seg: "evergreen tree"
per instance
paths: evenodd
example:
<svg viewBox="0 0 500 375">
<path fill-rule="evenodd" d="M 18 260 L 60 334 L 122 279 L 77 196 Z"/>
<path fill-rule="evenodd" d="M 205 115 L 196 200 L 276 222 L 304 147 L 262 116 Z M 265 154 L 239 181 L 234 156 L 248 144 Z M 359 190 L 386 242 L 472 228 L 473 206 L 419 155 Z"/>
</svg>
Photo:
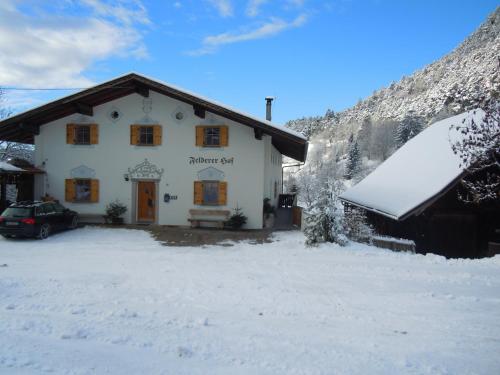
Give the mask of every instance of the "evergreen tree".
<svg viewBox="0 0 500 375">
<path fill-rule="evenodd" d="M 349 180 L 356 176 L 360 169 L 361 165 L 361 157 L 357 141 L 355 141 L 352 133 L 349 142 L 346 168 L 344 177 Z"/>
<path fill-rule="evenodd" d="M 309 210 L 305 222 L 306 223 L 304 231 L 307 246 L 313 246 L 325 242 L 334 242 L 343 245 L 347 242 L 344 234 L 343 213 L 338 198 L 342 189 L 340 180 L 334 179 L 329 179 L 320 187 L 320 191 Z"/>
<path fill-rule="evenodd" d="M 350 209 L 345 213 L 344 218 L 345 231 L 346 235 L 350 240 L 358 242 L 371 243 L 374 231 L 372 227 L 368 222 L 367 216 L 365 211 L 359 208 L 354 207 L 350 207 Z"/>
<path fill-rule="evenodd" d="M 396 144 L 398 148 L 405 144 L 408 141 L 422 131 L 423 126 L 423 122 L 421 118 L 412 114 L 410 114 L 401 121 L 398 125 L 396 131 L 395 138 Z"/>
</svg>

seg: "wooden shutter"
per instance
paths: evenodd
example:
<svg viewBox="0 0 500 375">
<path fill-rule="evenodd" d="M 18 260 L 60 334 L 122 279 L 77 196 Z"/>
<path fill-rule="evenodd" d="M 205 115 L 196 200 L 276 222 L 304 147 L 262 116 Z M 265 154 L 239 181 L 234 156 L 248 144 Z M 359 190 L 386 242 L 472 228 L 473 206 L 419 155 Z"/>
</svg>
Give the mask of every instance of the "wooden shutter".
<svg viewBox="0 0 500 375">
<path fill-rule="evenodd" d="M 75 185 L 76 183 L 74 179 L 66 179 L 65 182 L 65 201 L 69 202 L 73 202 L 75 199 Z"/>
<path fill-rule="evenodd" d="M 221 147 L 225 147 L 228 146 L 228 127 L 226 126 L 220 126 L 220 145 Z"/>
<path fill-rule="evenodd" d="M 90 127 L 90 144 L 98 144 L 98 137 L 99 139 L 98 130 L 98 125 L 96 124 L 91 124 Z"/>
<path fill-rule="evenodd" d="M 130 144 L 133 145 L 137 145 L 139 142 L 139 136 L 140 126 L 136 125 L 131 125 L 130 128 Z"/>
<path fill-rule="evenodd" d="M 91 180 L 90 189 L 91 190 L 90 201 L 91 203 L 95 203 L 99 201 L 99 180 L 93 179 Z"/>
<path fill-rule="evenodd" d="M 160 125 L 154 125 L 153 128 L 153 145 L 157 146 L 162 144 L 162 126 Z"/>
<path fill-rule="evenodd" d="M 218 205 L 226 205 L 227 201 L 227 182 L 224 181 L 220 181 L 218 184 Z"/>
<path fill-rule="evenodd" d="M 195 181 L 194 184 L 194 204 L 198 205 L 202 205 L 203 203 L 203 182 L 201 181 Z"/>
<path fill-rule="evenodd" d="M 67 124 L 66 129 L 66 143 L 69 144 L 75 144 L 75 125 L 73 124 Z"/>
<path fill-rule="evenodd" d="M 196 146 L 202 147 L 204 144 L 204 127 L 202 126 L 196 126 Z"/>
</svg>

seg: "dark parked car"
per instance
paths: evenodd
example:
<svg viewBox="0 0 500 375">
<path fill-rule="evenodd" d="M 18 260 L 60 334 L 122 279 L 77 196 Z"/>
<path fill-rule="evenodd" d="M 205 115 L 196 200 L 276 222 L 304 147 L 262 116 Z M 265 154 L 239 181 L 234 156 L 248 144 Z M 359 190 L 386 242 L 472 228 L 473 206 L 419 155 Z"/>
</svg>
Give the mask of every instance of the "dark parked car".
<svg viewBox="0 0 500 375">
<path fill-rule="evenodd" d="M 0 235 L 7 238 L 14 237 L 36 237 L 40 239 L 46 239 L 52 232 L 65 229 L 73 229 L 77 227 L 79 218 L 77 212 L 68 209 L 56 202 L 38 202 L 20 202 L 12 204 L 0 215 Z"/>
</svg>

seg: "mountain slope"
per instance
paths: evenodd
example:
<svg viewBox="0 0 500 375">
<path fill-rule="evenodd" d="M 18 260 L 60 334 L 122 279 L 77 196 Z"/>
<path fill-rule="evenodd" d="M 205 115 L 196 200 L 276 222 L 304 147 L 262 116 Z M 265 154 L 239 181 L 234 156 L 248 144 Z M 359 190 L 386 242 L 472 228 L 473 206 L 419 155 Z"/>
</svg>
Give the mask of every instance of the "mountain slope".
<svg viewBox="0 0 500 375">
<path fill-rule="evenodd" d="M 344 111 L 335 114 L 330 110 L 322 117 L 305 118 L 288 122 L 286 126 L 304 134 L 314 143 L 314 135 L 328 138 L 333 141 L 343 141 L 352 133 L 357 134 L 363 122 L 369 120 L 375 125 L 387 121 L 400 122 L 409 116 L 418 116 L 425 126 L 440 119 L 459 113 L 461 108 L 456 104 L 456 98 L 474 98 L 484 95 L 498 95 L 499 90 L 500 32 L 500 6 L 488 18 L 477 30 L 452 52 L 435 62 L 389 86 L 376 91 L 373 95 Z"/>
</svg>

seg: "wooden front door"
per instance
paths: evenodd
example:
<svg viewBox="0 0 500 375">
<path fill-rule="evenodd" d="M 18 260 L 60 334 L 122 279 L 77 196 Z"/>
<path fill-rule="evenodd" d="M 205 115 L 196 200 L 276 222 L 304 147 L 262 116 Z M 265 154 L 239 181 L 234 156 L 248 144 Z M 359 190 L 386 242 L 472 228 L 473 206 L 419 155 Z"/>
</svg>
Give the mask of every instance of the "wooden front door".
<svg viewBox="0 0 500 375">
<path fill-rule="evenodd" d="M 156 187 L 155 182 L 149 181 L 138 181 L 137 207 L 137 221 L 142 222 L 155 222 L 156 206 Z"/>
</svg>

